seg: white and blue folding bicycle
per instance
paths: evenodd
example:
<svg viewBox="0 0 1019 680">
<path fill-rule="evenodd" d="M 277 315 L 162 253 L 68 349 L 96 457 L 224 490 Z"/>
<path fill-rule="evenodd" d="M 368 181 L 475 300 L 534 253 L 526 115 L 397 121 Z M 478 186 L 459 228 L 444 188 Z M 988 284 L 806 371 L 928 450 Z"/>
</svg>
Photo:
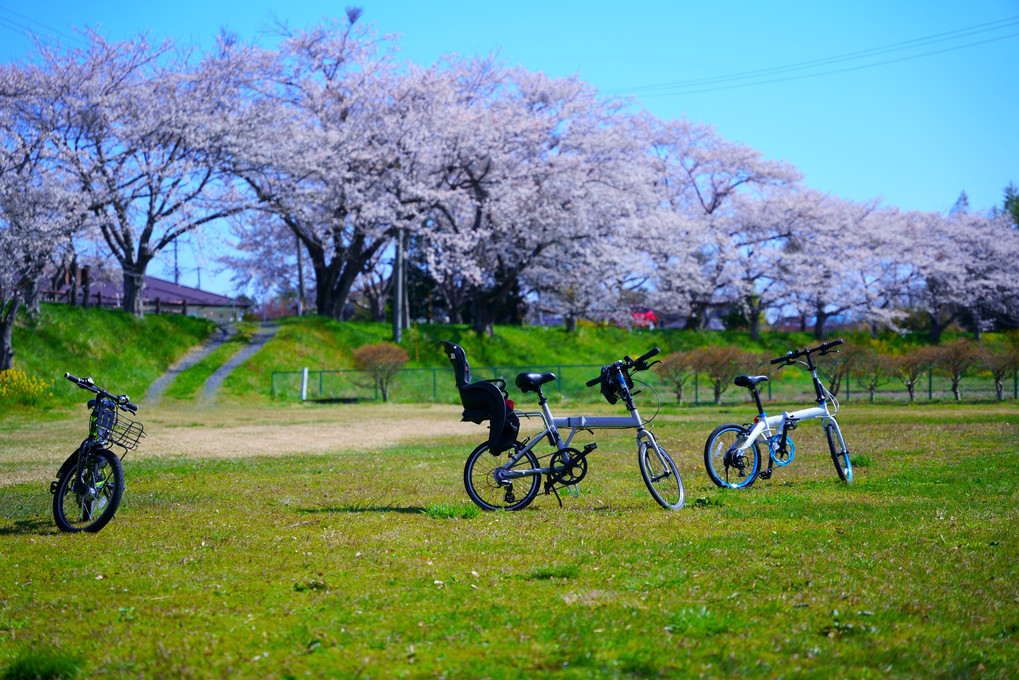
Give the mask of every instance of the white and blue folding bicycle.
<svg viewBox="0 0 1019 680">
<path fill-rule="evenodd" d="M 622 401 L 630 415 L 626 417 L 580 416 L 554 417 L 541 386 L 557 379 L 554 373 L 519 373 L 514 382 L 523 393 L 535 392 L 541 410 L 536 412 L 515 411 L 501 378 L 471 382 L 469 366 L 464 350 L 453 342 L 441 341 L 454 369 L 457 387 L 464 407 L 462 420 L 478 423 L 490 421 L 489 439 L 475 448 L 467 458 L 464 469 L 464 483 L 471 500 L 484 510 L 522 510 L 537 496 L 544 476 L 546 495 L 564 487 L 576 496 L 576 485 L 587 475 L 588 467 L 587 456 L 598 447 L 594 441 L 579 449 L 570 446 L 579 430 L 612 429 L 636 429 L 638 465 L 647 489 L 658 504 L 667 509 L 681 509 L 685 501 L 684 485 L 677 467 L 642 419 L 634 403 L 632 373 L 647 370 L 653 363 L 647 361 L 660 352 L 657 347 L 635 360 L 628 357 L 602 367 L 600 376 L 587 382 L 588 387 L 600 385 L 603 396 L 612 404 Z M 518 442 L 519 417 L 541 418 L 544 429 Z M 547 441 L 552 449 L 539 457 L 534 450 L 541 441 Z M 570 430 L 564 438 L 560 428 Z"/>
<path fill-rule="evenodd" d="M 817 406 L 769 417 L 761 403 L 758 386 L 770 379 L 763 375 L 752 376 L 742 375 L 735 377 L 734 384 L 749 390 L 759 413 L 752 423 L 743 425 L 730 423 L 719 426 L 709 436 L 704 448 L 704 461 L 707 474 L 717 486 L 725 488 L 748 488 L 759 478 L 770 479 L 774 466 L 783 467 L 794 460 L 795 446 L 789 434 L 802 420 L 821 419 L 832 460 L 839 478 L 846 483 L 851 483 L 853 475 L 849 452 L 836 418 L 839 407 L 838 401 L 824 386 L 818 377 L 813 357 L 838 351 L 833 349 L 845 341 L 838 339 L 815 347 L 791 351 L 785 355 L 771 360 L 770 364 L 780 364 L 779 369 L 797 363 L 807 368 L 811 375 L 816 395 Z M 768 468 L 761 469 L 761 444 L 768 450 Z"/>
</svg>

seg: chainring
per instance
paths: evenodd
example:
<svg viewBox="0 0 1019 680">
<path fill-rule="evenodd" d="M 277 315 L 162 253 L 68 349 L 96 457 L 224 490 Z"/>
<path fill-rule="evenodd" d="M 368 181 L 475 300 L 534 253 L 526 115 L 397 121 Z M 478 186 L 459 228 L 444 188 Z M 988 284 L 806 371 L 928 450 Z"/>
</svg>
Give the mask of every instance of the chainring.
<svg viewBox="0 0 1019 680">
<path fill-rule="evenodd" d="M 554 482 L 565 485 L 574 485 L 580 482 L 587 474 L 588 466 L 585 455 L 573 448 L 566 448 L 553 453 L 550 460 L 550 470 L 549 475 Z"/>
</svg>

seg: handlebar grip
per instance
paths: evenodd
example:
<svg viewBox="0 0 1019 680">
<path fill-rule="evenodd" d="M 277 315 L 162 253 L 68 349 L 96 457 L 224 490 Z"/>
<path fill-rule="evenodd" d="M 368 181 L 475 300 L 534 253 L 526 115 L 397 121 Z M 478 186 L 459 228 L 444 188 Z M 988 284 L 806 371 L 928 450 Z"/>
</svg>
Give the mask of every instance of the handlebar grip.
<svg viewBox="0 0 1019 680">
<path fill-rule="evenodd" d="M 638 358 L 635 363 L 639 363 L 644 362 L 649 359 L 660 353 L 660 349 L 656 347 L 646 353 Z"/>
<path fill-rule="evenodd" d="M 593 387 L 601 382 L 601 378 L 600 376 L 597 378 L 595 378 L 591 380 L 587 381 L 586 385 L 589 387 Z"/>
<path fill-rule="evenodd" d="M 78 383 L 81 379 L 68 372 L 64 372 L 64 378 L 72 382 Z"/>
<path fill-rule="evenodd" d="M 770 362 L 770 364 L 775 364 L 780 363 L 792 358 L 791 353 L 784 356 L 773 359 Z"/>
<path fill-rule="evenodd" d="M 122 406 L 126 409 L 132 413 L 136 413 L 138 409 L 137 405 L 131 402 L 125 402 Z"/>
</svg>

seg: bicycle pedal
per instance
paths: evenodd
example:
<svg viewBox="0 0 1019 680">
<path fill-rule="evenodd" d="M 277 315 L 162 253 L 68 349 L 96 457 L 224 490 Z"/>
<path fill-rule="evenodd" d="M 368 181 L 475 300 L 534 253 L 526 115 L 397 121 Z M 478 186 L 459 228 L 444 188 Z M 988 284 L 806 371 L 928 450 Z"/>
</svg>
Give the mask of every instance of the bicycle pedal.
<svg viewBox="0 0 1019 680">
<path fill-rule="evenodd" d="M 51 495 L 55 495 L 56 494 L 58 489 L 59 481 L 54 481 L 50 483 L 49 491 Z"/>
<path fill-rule="evenodd" d="M 586 445 L 581 452 L 581 456 L 585 456 L 592 451 L 596 449 L 598 445 L 595 441 Z"/>
<path fill-rule="evenodd" d="M 772 475 L 772 471 L 770 470 L 764 470 L 759 472 L 759 478 L 766 480 L 770 479 Z"/>
</svg>

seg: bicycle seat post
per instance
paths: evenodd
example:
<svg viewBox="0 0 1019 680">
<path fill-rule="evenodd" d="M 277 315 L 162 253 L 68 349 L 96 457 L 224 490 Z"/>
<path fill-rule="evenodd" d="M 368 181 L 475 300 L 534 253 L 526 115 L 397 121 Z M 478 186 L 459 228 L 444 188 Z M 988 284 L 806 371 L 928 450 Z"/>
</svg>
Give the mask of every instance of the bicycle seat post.
<svg viewBox="0 0 1019 680">
<path fill-rule="evenodd" d="M 766 414 L 761 401 L 759 392 L 757 388 L 758 384 L 769 381 L 769 377 L 761 375 L 755 376 L 739 375 L 734 380 L 734 384 L 738 386 L 747 388 L 750 392 L 753 398 L 758 411 L 759 415 L 764 416 Z"/>
</svg>

